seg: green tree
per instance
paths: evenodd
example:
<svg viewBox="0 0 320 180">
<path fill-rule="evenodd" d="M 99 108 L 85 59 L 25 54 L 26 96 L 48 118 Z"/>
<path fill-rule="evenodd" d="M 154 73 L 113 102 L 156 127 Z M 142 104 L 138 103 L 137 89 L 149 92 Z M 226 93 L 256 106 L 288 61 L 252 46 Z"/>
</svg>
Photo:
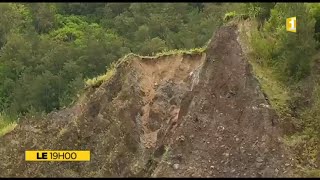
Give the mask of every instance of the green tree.
<svg viewBox="0 0 320 180">
<path fill-rule="evenodd" d="M 31 21 L 31 17 L 30 13 L 27 8 L 23 5 L 22 4 L 6 3 L 1 3 L 0 6 L 0 11 L 2 15 L 0 17 L 0 48 L 6 43 L 7 39 L 7 35 L 12 31 L 21 31 L 24 29 L 22 28 L 27 28 Z"/>
<path fill-rule="evenodd" d="M 154 53 L 162 51 L 166 49 L 166 46 L 165 41 L 157 37 L 155 38 L 153 38 L 145 43 L 146 44 L 143 44 L 140 50 L 141 53 L 147 55 L 152 55 Z"/>
<path fill-rule="evenodd" d="M 56 27 L 56 20 L 55 16 L 57 9 L 56 11 L 56 7 L 54 4 L 42 3 L 31 3 L 33 4 L 29 4 L 30 8 L 32 9 L 33 21 L 34 26 L 37 32 L 41 34 L 43 33 L 47 33 Z"/>
<path fill-rule="evenodd" d="M 88 15 L 93 14 L 97 12 L 99 12 L 100 8 L 103 8 L 105 4 L 106 3 L 58 3 L 57 6 L 58 12 L 65 15 Z"/>
</svg>

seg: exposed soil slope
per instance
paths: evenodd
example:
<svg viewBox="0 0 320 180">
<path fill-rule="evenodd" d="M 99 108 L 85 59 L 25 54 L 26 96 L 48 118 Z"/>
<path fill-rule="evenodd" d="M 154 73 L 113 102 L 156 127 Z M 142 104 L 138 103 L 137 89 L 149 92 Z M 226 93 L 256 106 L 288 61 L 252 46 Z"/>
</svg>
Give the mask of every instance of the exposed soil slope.
<svg viewBox="0 0 320 180">
<path fill-rule="evenodd" d="M 99 87 L 88 92 L 86 99 L 71 108 L 52 113 L 44 119 L 27 119 L 19 123 L 15 130 L 0 138 L 0 177 L 107 177 L 140 176 L 189 177 L 193 176 L 210 177 L 260 177 L 289 176 L 292 162 L 288 160 L 288 156 L 280 140 L 281 133 L 277 127 L 278 123 L 276 115 L 266 100 L 251 72 L 250 67 L 243 56 L 241 47 L 237 40 L 238 36 L 237 28 L 233 26 L 228 26 L 220 29 L 212 40 L 205 53 L 189 55 L 181 54 L 152 58 L 134 57 L 120 63 L 114 76 Z M 64 150 L 91 150 L 91 162 L 24 162 L 24 150 L 41 150 L 41 149 Z"/>
</svg>

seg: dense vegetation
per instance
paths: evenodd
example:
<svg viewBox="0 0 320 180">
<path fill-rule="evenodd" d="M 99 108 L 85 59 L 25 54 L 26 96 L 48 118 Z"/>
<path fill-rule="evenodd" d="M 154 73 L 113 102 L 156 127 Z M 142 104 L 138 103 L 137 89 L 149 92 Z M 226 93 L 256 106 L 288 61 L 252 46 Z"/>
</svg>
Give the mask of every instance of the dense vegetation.
<svg viewBox="0 0 320 180">
<path fill-rule="evenodd" d="M 264 90 L 270 98 L 272 104 L 278 111 L 283 120 L 289 120 L 296 127 L 295 132 L 288 137 L 288 144 L 296 148 L 300 148 L 301 165 L 306 162 L 311 169 L 316 167 L 316 156 L 320 157 L 319 149 L 320 135 L 320 85 L 318 79 L 320 65 L 317 61 L 320 38 L 320 3 L 237 3 L 177 3 L 173 4 L 161 3 L 10 3 L 0 3 L 0 10 L 1 14 L 0 19 L 0 107 L 1 117 L 0 126 L 12 127 L 11 120 L 18 116 L 32 113 L 47 112 L 67 106 L 74 101 L 86 83 L 91 84 L 102 79 L 91 79 L 101 74 L 105 77 L 110 75 L 112 71 L 105 73 L 112 63 L 128 53 L 134 53 L 142 55 L 150 55 L 175 49 L 192 49 L 204 46 L 217 28 L 227 21 L 248 19 L 255 24 L 251 30 L 251 36 L 249 40 L 253 51 L 251 59 Z M 288 33 L 285 29 L 285 19 L 296 15 L 298 24 L 297 33 Z M 320 172 L 312 171 L 314 175 Z"/>
</svg>

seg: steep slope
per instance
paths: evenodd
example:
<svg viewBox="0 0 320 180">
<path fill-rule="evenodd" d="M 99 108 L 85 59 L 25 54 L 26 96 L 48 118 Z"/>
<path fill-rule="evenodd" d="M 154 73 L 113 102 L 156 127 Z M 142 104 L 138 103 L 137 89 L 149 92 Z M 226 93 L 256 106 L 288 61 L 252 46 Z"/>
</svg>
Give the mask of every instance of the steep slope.
<svg viewBox="0 0 320 180">
<path fill-rule="evenodd" d="M 86 94 L 86 98 L 73 107 L 62 111 L 52 113 L 43 119 L 30 119 L 24 120 L 11 132 L 0 138 L 0 177 L 75 177 L 147 176 L 182 177 L 198 176 L 205 177 L 212 176 L 217 177 L 251 177 L 290 176 L 291 162 L 281 142 L 281 133 L 277 126 L 277 118 L 261 91 L 257 82 L 251 73 L 250 67 L 243 56 L 241 48 L 238 42 L 237 26 L 226 26 L 219 30 L 204 53 L 190 54 L 180 54 L 157 57 L 146 57 L 132 56 L 118 64 L 115 75 L 96 89 L 92 89 Z M 64 150 L 91 150 L 91 162 L 24 162 L 24 150 L 41 150 L 41 149 Z"/>
</svg>

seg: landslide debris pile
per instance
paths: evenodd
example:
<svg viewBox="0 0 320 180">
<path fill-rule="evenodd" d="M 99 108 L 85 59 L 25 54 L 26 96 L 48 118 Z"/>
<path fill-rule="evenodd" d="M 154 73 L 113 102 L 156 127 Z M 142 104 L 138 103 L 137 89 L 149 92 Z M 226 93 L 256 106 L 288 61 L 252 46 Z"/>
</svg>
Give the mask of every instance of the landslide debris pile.
<svg viewBox="0 0 320 180">
<path fill-rule="evenodd" d="M 238 40 L 238 31 L 236 26 L 224 26 L 216 33 L 204 53 L 190 54 L 180 54 L 157 57 L 146 57 L 132 56 L 128 60 L 119 62 L 115 74 L 107 81 L 87 92 L 86 97 L 82 102 L 70 108 L 49 114 L 45 119 L 28 119 L 21 121 L 13 131 L 0 138 L 0 177 L 166 177 L 267 177 L 290 176 L 292 163 L 286 150 L 281 142 L 281 132 L 278 127 L 278 120 L 275 112 L 268 103 L 251 71 L 250 67 L 245 58 Z M 25 162 L 24 155 L 24 150 L 91 150 L 91 162 Z"/>
</svg>

